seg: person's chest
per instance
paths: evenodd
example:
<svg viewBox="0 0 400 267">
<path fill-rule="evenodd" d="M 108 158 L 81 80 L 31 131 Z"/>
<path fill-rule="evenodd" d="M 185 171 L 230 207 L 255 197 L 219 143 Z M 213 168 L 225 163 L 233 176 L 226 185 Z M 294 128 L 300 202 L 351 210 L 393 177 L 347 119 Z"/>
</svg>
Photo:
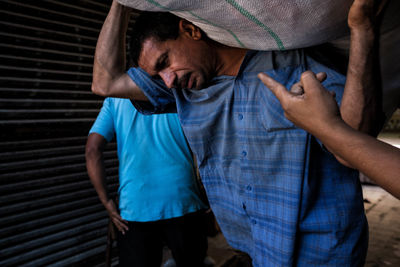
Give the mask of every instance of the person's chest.
<svg viewBox="0 0 400 267">
<path fill-rule="evenodd" d="M 181 124 L 190 145 L 200 163 L 211 160 L 232 166 L 232 162 L 236 162 L 245 159 L 256 162 L 276 153 L 291 143 L 288 139 L 297 138 L 298 135 L 305 136 L 304 132 L 299 130 L 285 118 L 279 102 L 272 94 L 258 79 L 255 73 L 246 73 L 239 78 L 225 80 L 204 90 L 193 92 L 183 92 L 177 95 L 177 106 Z"/>
</svg>

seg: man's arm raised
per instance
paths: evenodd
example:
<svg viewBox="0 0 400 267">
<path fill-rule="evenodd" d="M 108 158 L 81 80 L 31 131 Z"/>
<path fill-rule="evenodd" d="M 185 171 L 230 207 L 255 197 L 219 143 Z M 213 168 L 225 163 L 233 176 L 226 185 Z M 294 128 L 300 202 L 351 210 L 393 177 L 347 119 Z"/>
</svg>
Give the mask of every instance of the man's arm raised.
<svg viewBox="0 0 400 267">
<path fill-rule="evenodd" d="M 130 8 L 121 5 L 115 0 L 114 0 L 107 17 L 103 25 L 97 42 L 94 60 L 93 71 L 92 91 L 96 94 L 104 96 L 127 98 L 138 100 L 147 100 L 144 94 L 131 78 L 125 73 L 126 63 L 126 36 L 131 10 Z"/>
<path fill-rule="evenodd" d="M 346 83 L 340 108 L 341 116 L 346 123 L 353 128 L 372 135 L 377 135 L 380 129 L 381 101 L 381 90 L 380 75 L 377 46 L 375 45 L 376 41 L 376 17 L 386 0 L 355 0 L 349 12 L 348 18 L 348 22 L 351 32 L 350 52 Z"/>
</svg>

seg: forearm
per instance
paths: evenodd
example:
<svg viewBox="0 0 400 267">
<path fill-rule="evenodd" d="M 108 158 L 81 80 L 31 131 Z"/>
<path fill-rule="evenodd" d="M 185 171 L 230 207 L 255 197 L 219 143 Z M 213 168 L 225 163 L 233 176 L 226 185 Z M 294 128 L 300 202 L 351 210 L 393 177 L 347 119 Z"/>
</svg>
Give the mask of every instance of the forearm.
<svg viewBox="0 0 400 267">
<path fill-rule="evenodd" d="M 351 128 L 338 118 L 338 123 L 325 127 L 323 131 L 318 131 L 313 134 L 320 139 L 329 150 L 348 162 L 355 168 L 359 170 L 396 197 L 400 199 L 400 150 L 392 146 L 379 141 L 372 137 L 357 131 Z"/>
<path fill-rule="evenodd" d="M 96 47 L 93 69 L 93 75 L 92 92 L 105 96 L 111 96 L 112 92 L 111 92 L 113 84 L 125 73 L 126 63 L 126 44 L 125 46 L 126 33 L 130 16 L 130 10 L 127 8 L 117 3 L 117 1 L 113 1 L 111 8 L 101 30 Z"/>
<path fill-rule="evenodd" d="M 380 126 L 379 122 L 381 114 L 381 99 L 380 76 L 376 30 L 378 26 L 376 22 L 377 8 L 378 0 L 355 0 L 350 9 L 348 17 L 348 24 L 351 31 L 349 62 L 347 75 L 347 79 L 340 109 L 341 115 L 344 121 L 353 128 L 367 133 L 376 135 L 379 131 Z"/>
<path fill-rule="evenodd" d="M 100 200 L 105 207 L 107 203 L 110 199 L 108 193 L 106 179 L 106 173 L 104 167 L 104 165 L 96 163 L 97 162 L 89 162 L 87 165 L 88 172 L 91 182 L 93 185 L 98 195 Z"/>
<path fill-rule="evenodd" d="M 86 152 L 86 164 L 88 175 L 98 195 L 101 202 L 105 207 L 110 198 L 108 194 L 106 179 L 106 173 L 103 156 L 103 152 L 101 147 L 89 147 L 89 149 L 87 145 Z"/>
<path fill-rule="evenodd" d="M 378 64 L 376 59 L 375 36 L 373 28 L 367 31 L 352 30 L 351 38 L 349 64 L 347 75 L 347 79 L 340 109 L 343 120 L 353 128 L 374 135 L 378 134 L 378 121 L 381 108 L 380 85 Z"/>
</svg>

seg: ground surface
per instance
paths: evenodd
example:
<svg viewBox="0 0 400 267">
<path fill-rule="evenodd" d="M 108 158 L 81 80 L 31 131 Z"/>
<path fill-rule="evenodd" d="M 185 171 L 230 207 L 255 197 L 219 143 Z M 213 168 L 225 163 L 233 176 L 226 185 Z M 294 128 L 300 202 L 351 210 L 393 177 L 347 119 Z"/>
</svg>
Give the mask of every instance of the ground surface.
<svg viewBox="0 0 400 267">
<path fill-rule="evenodd" d="M 396 267 L 400 267 L 400 200 L 396 199 L 382 189 L 376 186 L 363 186 L 366 212 L 369 224 L 369 248 L 365 267 L 391 266 Z"/>
</svg>

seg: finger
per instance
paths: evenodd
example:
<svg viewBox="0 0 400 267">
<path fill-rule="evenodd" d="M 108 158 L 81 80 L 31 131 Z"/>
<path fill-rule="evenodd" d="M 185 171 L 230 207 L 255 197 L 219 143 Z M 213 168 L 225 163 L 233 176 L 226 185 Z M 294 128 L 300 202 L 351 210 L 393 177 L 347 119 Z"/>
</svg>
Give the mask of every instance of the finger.
<svg viewBox="0 0 400 267">
<path fill-rule="evenodd" d="M 118 212 L 113 212 L 111 215 L 112 217 L 118 219 L 120 221 L 125 222 L 123 223 L 128 223 L 128 221 L 124 220 Z"/>
<path fill-rule="evenodd" d="M 118 214 L 114 214 L 112 220 L 122 228 L 125 230 L 129 230 L 128 226 L 128 222 L 126 220 L 122 219 L 122 217 Z"/>
<path fill-rule="evenodd" d="M 125 234 L 126 229 L 125 229 L 121 223 L 117 220 L 113 220 L 114 225 L 115 225 L 120 232 L 122 232 L 122 234 Z"/>
<path fill-rule="evenodd" d="M 294 84 L 291 88 L 290 92 L 295 95 L 302 95 L 304 92 L 304 90 L 300 82 L 298 82 Z"/>
<path fill-rule="evenodd" d="M 120 226 L 118 223 L 119 222 L 114 222 L 113 220 L 113 222 L 115 226 L 118 230 L 119 231 L 123 233 L 124 235 L 124 229 L 121 227 Z"/>
<path fill-rule="evenodd" d="M 305 93 L 311 93 L 317 91 L 315 90 L 319 90 L 323 89 L 323 88 L 320 81 L 317 78 L 315 74 L 311 71 L 307 71 L 301 74 L 301 82 L 303 86 Z"/>
<path fill-rule="evenodd" d="M 111 215 L 121 221 L 123 220 L 123 219 L 118 212 L 115 212 Z"/>
<path fill-rule="evenodd" d="M 316 74 L 316 78 L 322 83 L 327 78 L 327 74 L 324 72 L 320 72 Z"/>
<path fill-rule="evenodd" d="M 266 74 L 264 73 L 260 73 L 259 72 L 258 77 L 272 92 L 279 100 L 280 101 L 289 96 L 290 94 L 284 86 Z"/>
<path fill-rule="evenodd" d="M 124 221 L 120 221 L 120 224 L 123 229 L 127 231 L 129 230 L 128 224 Z"/>
</svg>

